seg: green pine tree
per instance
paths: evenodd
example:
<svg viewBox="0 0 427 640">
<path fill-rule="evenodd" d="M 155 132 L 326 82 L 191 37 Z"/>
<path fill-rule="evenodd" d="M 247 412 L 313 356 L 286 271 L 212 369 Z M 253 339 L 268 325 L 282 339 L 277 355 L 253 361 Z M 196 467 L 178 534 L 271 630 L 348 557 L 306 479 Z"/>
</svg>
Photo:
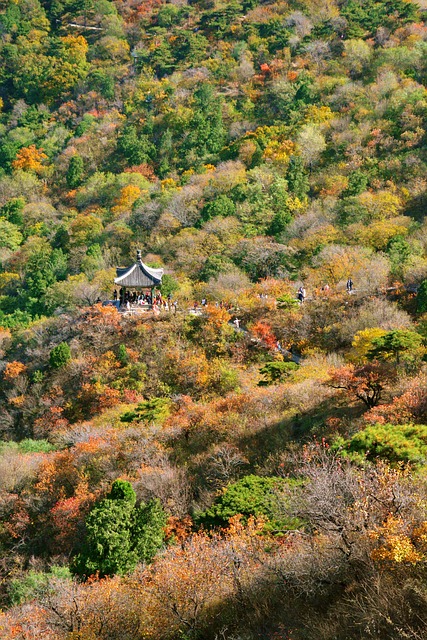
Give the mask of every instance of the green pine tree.
<svg viewBox="0 0 427 640">
<path fill-rule="evenodd" d="M 68 169 L 66 176 L 67 185 L 72 189 L 76 188 L 81 185 L 83 177 L 84 165 L 82 157 L 78 155 L 75 155 L 71 157 Z"/>
<path fill-rule="evenodd" d="M 106 498 L 95 505 L 86 519 L 86 536 L 82 549 L 74 558 L 70 568 L 74 574 L 86 578 L 96 573 L 100 576 L 123 575 L 133 571 L 139 561 L 150 562 L 163 542 L 166 517 L 159 501 L 154 499 L 147 504 L 136 505 L 136 495 L 130 483 L 122 480 L 116 480 Z"/>
</svg>

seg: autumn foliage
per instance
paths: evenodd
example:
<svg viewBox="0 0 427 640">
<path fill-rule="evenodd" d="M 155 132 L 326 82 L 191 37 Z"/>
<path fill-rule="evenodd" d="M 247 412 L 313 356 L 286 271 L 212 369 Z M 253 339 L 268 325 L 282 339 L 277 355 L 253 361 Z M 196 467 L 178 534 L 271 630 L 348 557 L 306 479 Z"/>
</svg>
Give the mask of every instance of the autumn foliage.
<svg viewBox="0 0 427 640">
<path fill-rule="evenodd" d="M 425 467 L 427 456 L 427 311 L 426 0 L 243 0 L 83 0 L 3 0 L 0 19 L 0 638 L 26 640 L 413 640 L 427 638 L 427 544 Z M 134 266 L 137 250 L 148 268 L 165 270 L 161 285 L 134 290 L 115 283 L 117 268 Z M 158 296 L 154 310 L 141 299 L 141 293 Z M 125 294 L 140 294 L 119 308 Z"/>
</svg>

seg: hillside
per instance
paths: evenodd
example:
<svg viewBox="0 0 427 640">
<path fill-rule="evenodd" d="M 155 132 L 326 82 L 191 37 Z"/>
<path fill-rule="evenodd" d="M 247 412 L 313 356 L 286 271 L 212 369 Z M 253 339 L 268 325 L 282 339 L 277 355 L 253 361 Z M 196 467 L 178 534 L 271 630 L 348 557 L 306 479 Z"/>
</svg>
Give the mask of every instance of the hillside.
<svg viewBox="0 0 427 640">
<path fill-rule="evenodd" d="M 22 640 L 313 640 L 419 639 L 427 636 L 427 220 L 427 6 L 407 0 L 96 0 L 3 0 L 0 13 L 0 638 Z M 163 268 L 162 305 L 106 306 L 101 303 L 121 295 L 114 283 L 117 267 L 131 267 L 139 250 L 149 268 Z"/>
</svg>

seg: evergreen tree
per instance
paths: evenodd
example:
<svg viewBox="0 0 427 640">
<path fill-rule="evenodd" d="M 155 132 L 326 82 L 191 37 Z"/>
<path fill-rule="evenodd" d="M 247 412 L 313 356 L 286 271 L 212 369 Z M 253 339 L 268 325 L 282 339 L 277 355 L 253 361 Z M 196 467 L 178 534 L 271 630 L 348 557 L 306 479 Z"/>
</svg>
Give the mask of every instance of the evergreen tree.
<svg viewBox="0 0 427 640">
<path fill-rule="evenodd" d="M 420 313 L 427 313 L 427 279 L 421 283 L 421 284 L 418 290 L 417 297 L 417 311 Z"/>
<path fill-rule="evenodd" d="M 67 184 L 72 189 L 79 187 L 82 182 L 84 167 L 84 165 L 82 157 L 78 155 L 75 155 L 71 158 L 68 169 L 66 176 Z"/>
<path fill-rule="evenodd" d="M 93 507 L 86 520 L 86 538 L 81 551 L 74 558 L 71 567 L 73 573 L 84 578 L 97 573 L 101 576 L 122 575 L 133 571 L 139 561 L 150 562 L 164 541 L 164 527 L 166 523 L 166 516 L 158 500 L 152 500 L 147 505 L 143 503 L 136 507 L 136 495 L 130 483 L 122 480 L 116 480 L 106 498 Z"/>
<path fill-rule="evenodd" d="M 216 199 L 210 202 L 205 205 L 202 211 L 202 220 L 205 221 L 212 219 L 216 217 L 225 217 L 234 215 L 236 211 L 236 208 L 234 203 L 229 197 L 224 194 L 220 194 Z"/>
<path fill-rule="evenodd" d="M 287 171 L 286 180 L 287 178 L 289 192 L 301 200 L 307 196 L 309 189 L 309 183 L 307 173 L 305 169 L 303 160 L 301 156 L 292 155 L 290 159 L 289 166 Z"/>
<path fill-rule="evenodd" d="M 129 124 L 120 135 L 118 141 L 118 148 L 119 150 L 131 165 L 138 165 L 150 161 L 150 155 L 154 150 L 153 146 L 146 135 L 142 134 L 138 135 L 138 132 L 135 126 Z"/>
<path fill-rule="evenodd" d="M 390 360 L 394 360 L 398 365 L 402 360 L 407 361 L 414 360 L 422 354 L 422 337 L 416 332 L 409 330 L 401 330 L 397 329 L 388 332 L 382 336 L 372 339 L 372 347 L 368 354 L 369 359 Z"/>
<path fill-rule="evenodd" d="M 368 176 L 360 170 L 357 170 L 350 173 L 349 178 L 347 189 L 343 192 L 343 196 L 346 197 L 356 196 L 363 192 L 367 189 L 368 181 Z"/>
<path fill-rule="evenodd" d="M 25 200 L 21 197 L 16 198 L 12 198 L 1 207 L 0 212 L 0 217 L 4 217 L 11 223 L 17 225 L 21 225 L 23 222 L 23 211 L 25 204 Z"/>
<path fill-rule="evenodd" d="M 52 349 L 50 353 L 50 363 L 51 367 L 58 369 L 66 365 L 71 359 L 71 353 L 68 343 L 62 342 Z"/>
<path fill-rule="evenodd" d="M 292 218 L 292 216 L 288 208 L 284 206 L 284 208 L 275 214 L 272 220 L 268 230 L 268 234 L 278 238 L 282 235 Z"/>
</svg>

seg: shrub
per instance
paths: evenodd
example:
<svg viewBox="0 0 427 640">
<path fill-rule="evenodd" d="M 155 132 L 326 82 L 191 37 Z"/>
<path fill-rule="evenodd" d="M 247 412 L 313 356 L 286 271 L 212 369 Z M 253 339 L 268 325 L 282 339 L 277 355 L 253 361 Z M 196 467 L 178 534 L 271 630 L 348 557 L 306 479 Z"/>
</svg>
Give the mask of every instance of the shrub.
<svg viewBox="0 0 427 640">
<path fill-rule="evenodd" d="M 228 525 L 229 519 L 239 514 L 246 519 L 251 516 L 262 517 L 267 520 L 266 529 L 274 531 L 292 529 L 297 527 L 299 523 L 297 519 L 286 513 L 286 490 L 299 485 L 296 481 L 275 477 L 262 477 L 254 475 L 249 475 L 234 483 L 230 484 L 216 500 L 212 506 L 196 518 L 197 522 L 208 527 L 224 527 Z"/>
<path fill-rule="evenodd" d="M 118 348 L 118 355 L 117 357 L 119 361 L 122 366 L 126 366 L 129 362 L 129 355 L 127 351 L 126 347 L 124 344 L 120 344 Z"/>
<path fill-rule="evenodd" d="M 277 307 L 284 310 L 289 311 L 294 309 L 299 308 L 299 304 L 295 297 L 294 297 L 289 294 L 283 294 L 277 298 Z"/>
<path fill-rule="evenodd" d="M 356 461 L 371 460 L 382 458 L 392 463 L 402 462 L 408 462 L 416 464 L 424 464 L 427 456 L 427 426 L 407 424 L 400 425 L 382 424 L 375 424 L 363 429 L 347 440 L 339 438 L 333 443 L 332 448 L 340 451 L 343 456 L 351 458 Z"/>
<path fill-rule="evenodd" d="M 12 579 L 9 586 L 8 592 L 9 600 L 12 605 L 19 605 L 34 599 L 46 591 L 50 578 L 54 577 L 63 579 L 72 578 L 68 567 L 54 566 L 51 567 L 49 572 L 44 572 L 31 570 L 25 575 L 21 577 Z"/>
<path fill-rule="evenodd" d="M 121 422 L 143 422 L 153 424 L 162 423 L 170 414 L 171 403 L 170 399 L 159 397 L 160 398 L 155 398 L 139 403 L 135 409 L 124 413 L 120 417 Z"/>
<path fill-rule="evenodd" d="M 257 386 L 267 386 L 273 384 L 278 384 L 288 379 L 295 370 L 298 369 L 298 365 L 294 362 L 273 361 L 266 364 L 259 370 L 262 375 L 264 375 L 264 379 L 259 382 Z"/>
<path fill-rule="evenodd" d="M 66 365 L 71 359 L 71 352 L 69 347 L 67 343 L 63 342 L 59 344 L 51 350 L 49 360 L 52 368 L 58 369 Z"/>
<path fill-rule="evenodd" d="M 0 456 L 4 455 L 8 456 L 14 452 L 22 454 L 35 453 L 48 453 L 55 450 L 55 446 L 46 440 L 44 439 L 39 440 L 29 439 L 25 439 L 19 442 L 10 441 L 6 442 L 0 442 Z"/>
</svg>

